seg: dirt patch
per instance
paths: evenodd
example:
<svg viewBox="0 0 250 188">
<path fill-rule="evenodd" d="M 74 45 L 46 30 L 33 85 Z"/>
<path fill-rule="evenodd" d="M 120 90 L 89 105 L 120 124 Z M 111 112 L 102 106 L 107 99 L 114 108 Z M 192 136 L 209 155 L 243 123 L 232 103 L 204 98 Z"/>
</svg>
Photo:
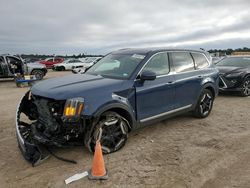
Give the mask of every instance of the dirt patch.
<svg viewBox="0 0 250 188">
<path fill-rule="evenodd" d="M 131 133 L 125 147 L 118 152 L 104 156 L 110 178 L 106 181 L 90 181 L 86 178 L 66 186 L 69 187 L 184 187 L 250 187 L 250 117 L 249 112 L 250 98 L 244 98 L 236 96 L 222 95 L 217 98 L 215 102 L 213 111 L 209 117 L 205 119 L 196 119 L 188 114 L 176 117 L 170 119 L 138 130 Z M 14 122 L 16 106 L 21 97 L 29 88 L 16 88 L 15 84 L 11 81 L 0 81 L 0 120 L 1 124 L 0 137 L 0 187 L 66 187 L 64 180 L 73 174 L 90 169 L 92 156 L 85 148 L 77 147 L 70 149 L 60 149 L 56 150 L 57 155 L 76 160 L 79 164 L 75 165 L 62 162 L 52 157 L 39 166 L 33 168 L 24 160 L 17 147 Z M 62 76 L 71 72 L 54 72 L 50 71 L 47 77 Z"/>
</svg>

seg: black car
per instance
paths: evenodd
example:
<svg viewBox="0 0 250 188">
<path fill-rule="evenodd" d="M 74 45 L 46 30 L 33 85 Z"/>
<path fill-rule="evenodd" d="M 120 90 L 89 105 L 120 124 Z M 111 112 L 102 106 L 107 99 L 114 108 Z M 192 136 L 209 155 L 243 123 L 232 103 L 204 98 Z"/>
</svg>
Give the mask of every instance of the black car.
<svg viewBox="0 0 250 188">
<path fill-rule="evenodd" d="M 249 96 L 250 94 L 250 56 L 228 56 L 217 63 L 216 65 L 219 70 L 220 74 L 220 78 L 219 87 L 220 91 L 234 91 L 238 92 L 243 96 Z"/>
<path fill-rule="evenodd" d="M 218 71 L 214 65 L 212 65 L 206 53 L 202 51 L 167 49 L 129 49 L 116 51 L 109 54 L 103 58 L 83 74 L 76 74 L 63 77 L 50 79 L 35 84 L 31 89 L 23 98 L 17 110 L 16 123 L 17 136 L 20 148 L 23 153 L 25 158 L 33 164 L 35 164 L 43 158 L 43 148 L 48 148 L 48 146 L 54 146 L 63 147 L 81 143 L 86 145 L 89 150 L 93 152 L 96 141 L 100 140 L 103 152 L 108 153 L 115 152 L 124 146 L 129 132 L 142 126 L 156 122 L 174 115 L 191 111 L 197 118 L 204 118 L 208 116 L 212 110 L 213 102 L 218 92 L 218 84 L 219 78 Z"/>
</svg>

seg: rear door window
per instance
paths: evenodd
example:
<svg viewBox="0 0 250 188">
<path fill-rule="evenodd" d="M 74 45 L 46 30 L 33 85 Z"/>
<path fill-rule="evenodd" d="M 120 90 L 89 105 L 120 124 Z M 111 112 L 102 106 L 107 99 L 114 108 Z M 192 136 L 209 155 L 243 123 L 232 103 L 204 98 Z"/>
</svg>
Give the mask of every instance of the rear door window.
<svg viewBox="0 0 250 188">
<path fill-rule="evenodd" d="M 173 64 L 173 68 L 177 73 L 181 72 L 185 72 L 195 70 L 194 63 L 190 53 L 186 52 L 172 52 L 171 55 L 172 60 Z"/>
<path fill-rule="evenodd" d="M 207 67 L 209 64 L 207 60 L 204 55 L 203 55 L 199 53 L 191 53 L 194 59 L 197 69 L 201 69 Z"/>
</svg>

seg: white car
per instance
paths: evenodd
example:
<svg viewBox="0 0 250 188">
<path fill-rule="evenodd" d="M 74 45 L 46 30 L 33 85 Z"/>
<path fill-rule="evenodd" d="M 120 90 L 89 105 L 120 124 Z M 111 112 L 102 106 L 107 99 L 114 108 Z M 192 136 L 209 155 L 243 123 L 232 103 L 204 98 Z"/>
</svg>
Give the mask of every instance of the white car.
<svg viewBox="0 0 250 188">
<path fill-rule="evenodd" d="M 85 63 L 82 61 L 78 59 L 68 59 L 66 60 L 61 63 L 56 64 L 53 66 L 53 70 L 58 70 L 62 71 L 67 70 L 72 70 L 74 66 L 75 67 L 80 66 L 84 66 Z"/>
<path fill-rule="evenodd" d="M 72 73 L 77 74 L 84 74 L 86 71 L 86 69 L 82 67 L 83 68 L 74 68 L 72 71 Z"/>
<path fill-rule="evenodd" d="M 84 58 L 84 65 L 80 66 L 73 66 L 72 72 L 75 74 L 83 74 L 86 70 L 87 69 L 94 65 L 97 61 L 98 61 L 103 57 L 86 57 L 88 58 Z"/>
</svg>

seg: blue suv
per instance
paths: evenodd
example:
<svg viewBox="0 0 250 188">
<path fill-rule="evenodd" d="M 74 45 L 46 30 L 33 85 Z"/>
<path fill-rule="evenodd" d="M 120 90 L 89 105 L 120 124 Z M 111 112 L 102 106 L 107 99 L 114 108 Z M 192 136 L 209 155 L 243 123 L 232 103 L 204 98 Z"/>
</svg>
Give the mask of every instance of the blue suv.
<svg viewBox="0 0 250 188">
<path fill-rule="evenodd" d="M 104 154 L 117 151 L 124 146 L 130 131 L 148 124 L 162 120 L 171 116 L 191 111 L 197 118 L 205 118 L 210 114 L 214 100 L 218 93 L 218 84 L 219 80 L 218 71 L 211 63 L 210 59 L 207 53 L 202 51 L 167 49 L 153 49 L 125 49 L 113 52 L 107 55 L 92 67 L 87 70 L 85 74 L 70 75 L 64 77 L 45 80 L 34 85 L 31 89 L 22 99 L 18 106 L 16 118 L 16 127 L 19 146 L 25 158 L 34 165 L 46 157 L 43 151 L 50 146 L 65 147 L 75 145 L 80 143 L 85 144 L 90 151 L 94 150 L 96 140 L 100 140 Z"/>
</svg>

